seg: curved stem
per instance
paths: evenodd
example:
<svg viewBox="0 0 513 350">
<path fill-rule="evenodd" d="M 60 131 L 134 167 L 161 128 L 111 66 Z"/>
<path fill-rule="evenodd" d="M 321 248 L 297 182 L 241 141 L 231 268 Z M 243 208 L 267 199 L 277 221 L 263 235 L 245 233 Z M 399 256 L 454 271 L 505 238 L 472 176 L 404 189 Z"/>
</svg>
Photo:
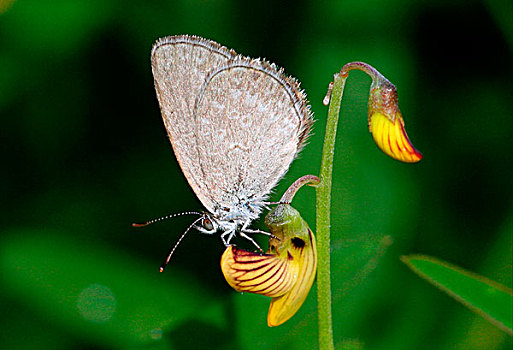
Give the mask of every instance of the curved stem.
<svg viewBox="0 0 513 350">
<path fill-rule="evenodd" d="M 350 62 L 343 66 L 340 72 L 340 75 L 347 79 L 348 74 L 350 70 L 360 70 L 366 73 L 372 78 L 373 84 L 377 84 L 381 85 L 384 84 L 388 84 L 392 85 L 388 79 L 383 76 L 380 72 L 370 65 L 364 62 Z"/>
<path fill-rule="evenodd" d="M 305 185 L 316 186 L 319 184 L 320 180 L 317 176 L 311 175 L 304 175 L 293 183 L 282 196 L 280 200 L 280 203 L 286 203 L 290 204 L 292 202 L 293 198 L 297 192 L 301 187 Z"/>
</svg>

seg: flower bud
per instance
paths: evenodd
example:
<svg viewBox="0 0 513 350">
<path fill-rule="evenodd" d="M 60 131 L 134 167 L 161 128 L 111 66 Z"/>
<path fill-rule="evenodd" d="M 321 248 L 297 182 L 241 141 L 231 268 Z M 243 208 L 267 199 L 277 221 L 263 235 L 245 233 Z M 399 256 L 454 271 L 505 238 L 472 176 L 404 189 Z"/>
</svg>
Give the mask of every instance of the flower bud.
<svg viewBox="0 0 513 350">
<path fill-rule="evenodd" d="M 369 131 L 371 132 L 375 142 L 382 151 L 391 157 L 402 162 L 413 163 L 422 160 L 422 155 L 412 144 L 408 137 L 404 128 L 404 122 L 398 106 L 398 101 L 397 92 L 395 86 L 385 79 L 380 78 L 374 80 L 371 86 L 368 108 L 368 119 Z"/>
</svg>

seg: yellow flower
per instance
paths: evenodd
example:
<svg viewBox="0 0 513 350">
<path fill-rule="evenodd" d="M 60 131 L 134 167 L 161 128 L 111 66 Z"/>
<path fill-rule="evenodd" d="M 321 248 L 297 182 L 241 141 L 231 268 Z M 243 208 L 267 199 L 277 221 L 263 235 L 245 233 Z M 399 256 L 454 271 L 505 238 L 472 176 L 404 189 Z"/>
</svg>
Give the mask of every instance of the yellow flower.
<svg viewBox="0 0 513 350">
<path fill-rule="evenodd" d="M 371 132 L 375 142 L 382 151 L 394 159 L 404 162 L 411 163 L 420 161 L 423 155 L 413 146 L 408 137 L 404 128 L 404 122 L 400 111 L 399 111 L 397 94 L 395 86 L 389 82 L 376 78 L 377 82 L 372 84 L 369 100 L 368 116 L 369 130 Z"/>
<path fill-rule="evenodd" d="M 298 211 L 288 204 L 279 204 L 265 217 L 266 224 L 271 232 L 275 237 L 270 238 L 268 251 L 264 254 L 246 251 L 230 245 L 225 251 L 221 259 L 221 268 L 228 283 L 237 291 L 261 294 L 272 298 L 268 314 L 268 325 L 271 327 L 280 325 L 292 317 L 299 309 L 308 295 L 315 277 L 317 261 L 316 244 L 314 235 L 300 215 Z"/>
</svg>

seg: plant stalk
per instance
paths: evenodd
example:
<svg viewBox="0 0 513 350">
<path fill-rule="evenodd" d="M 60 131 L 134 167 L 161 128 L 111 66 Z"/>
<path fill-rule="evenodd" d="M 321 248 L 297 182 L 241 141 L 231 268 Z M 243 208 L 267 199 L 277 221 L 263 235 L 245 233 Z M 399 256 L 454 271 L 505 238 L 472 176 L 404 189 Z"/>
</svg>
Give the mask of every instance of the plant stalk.
<svg viewBox="0 0 513 350">
<path fill-rule="evenodd" d="M 317 281 L 318 303 L 319 345 L 320 350 L 334 350 L 332 319 L 331 294 L 330 271 L 330 218 L 332 175 L 335 143 L 337 127 L 341 103 L 346 77 L 336 73 L 332 87 L 322 156 L 320 173 L 319 177 L 320 181 L 316 188 L 316 221 L 318 260 Z"/>
</svg>

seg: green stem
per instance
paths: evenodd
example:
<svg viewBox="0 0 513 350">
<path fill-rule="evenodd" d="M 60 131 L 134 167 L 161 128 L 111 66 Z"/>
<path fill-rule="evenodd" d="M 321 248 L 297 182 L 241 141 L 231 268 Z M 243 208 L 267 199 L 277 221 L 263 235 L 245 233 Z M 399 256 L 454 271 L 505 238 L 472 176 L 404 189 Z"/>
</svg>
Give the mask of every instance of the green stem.
<svg viewBox="0 0 513 350">
<path fill-rule="evenodd" d="M 343 66 L 340 73 L 336 74 L 333 81 L 323 102 L 326 106 L 329 102 L 328 116 L 319 178 L 320 182 L 316 188 L 316 209 L 318 265 L 317 274 L 319 335 L 319 350 L 334 350 L 332 319 L 330 269 L 330 218 L 332 175 L 335 144 L 337 127 L 345 82 L 351 70 L 360 70 L 368 74 L 372 79 L 368 107 L 369 123 L 370 127 L 372 113 L 377 111 L 384 114 L 392 123 L 398 117 L 402 121 L 397 102 L 397 91 L 394 85 L 373 67 L 363 62 L 350 62 Z M 422 157 L 418 151 L 412 152 L 409 157 L 400 157 L 380 147 L 386 153 L 396 159 L 408 162 L 418 162 Z M 307 183 L 307 179 L 300 179 L 299 184 Z M 403 130 L 404 136 L 409 143 L 407 137 Z"/>
<path fill-rule="evenodd" d="M 320 350 L 334 350 L 332 319 L 331 296 L 330 269 L 330 218 L 332 175 L 335 141 L 340 108 L 346 77 L 347 76 L 335 75 L 331 93 L 331 101 L 329 106 L 325 137 L 319 178 L 320 182 L 316 189 L 317 191 L 316 201 L 317 213 L 316 221 L 317 239 L 318 261 L 317 280 L 318 302 L 319 346 Z"/>
</svg>

